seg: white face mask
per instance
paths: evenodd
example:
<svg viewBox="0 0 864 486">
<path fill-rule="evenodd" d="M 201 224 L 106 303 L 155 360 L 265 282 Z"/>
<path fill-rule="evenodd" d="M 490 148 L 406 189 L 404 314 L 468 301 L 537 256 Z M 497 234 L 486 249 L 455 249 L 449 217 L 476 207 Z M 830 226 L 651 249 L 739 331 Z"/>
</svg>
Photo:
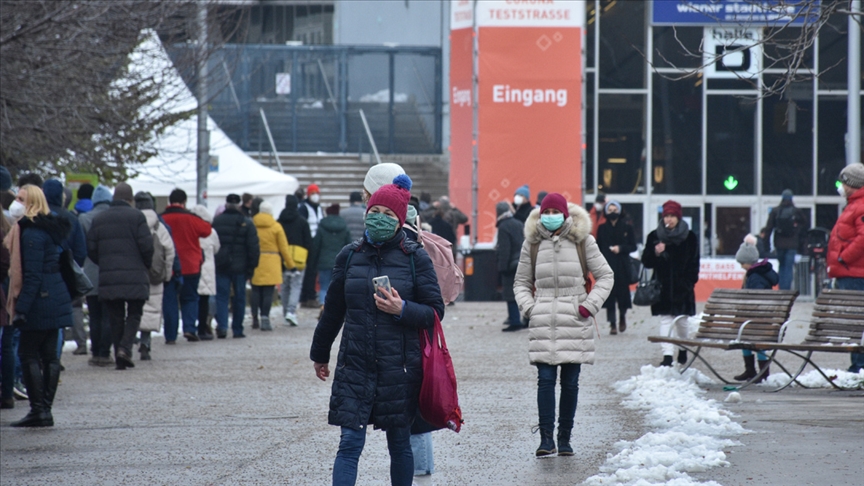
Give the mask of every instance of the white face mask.
<svg viewBox="0 0 864 486">
<path fill-rule="evenodd" d="M 317 204 L 318 203 L 320 199 L 320 195 L 316 194 L 314 194 L 309 196 L 310 201 Z"/>
<path fill-rule="evenodd" d="M 19 219 L 23 217 L 25 212 L 25 206 L 21 203 L 16 200 L 12 202 L 9 209 L 10 213 L 13 219 Z"/>
<path fill-rule="evenodd" d="M 519 206 L 523 204 L 525 201 L 523 196 L 519 195 L 515 195 L 513 200 L 515 206 Z"/>
<path fill-rule="evenodd" d="M 845 198 L 846 197 L 847 197 L 846 193 L 842 184 L 838 186 L 837 187 L 837 191 L 840 196 Z"/>
<path fill-rule="evenodd" d="M 601 203 L 596 203 L 595 202 L 594 207 L 597 212 L 600 212 L 604 210 L 604 205 Z"/>
</svg>

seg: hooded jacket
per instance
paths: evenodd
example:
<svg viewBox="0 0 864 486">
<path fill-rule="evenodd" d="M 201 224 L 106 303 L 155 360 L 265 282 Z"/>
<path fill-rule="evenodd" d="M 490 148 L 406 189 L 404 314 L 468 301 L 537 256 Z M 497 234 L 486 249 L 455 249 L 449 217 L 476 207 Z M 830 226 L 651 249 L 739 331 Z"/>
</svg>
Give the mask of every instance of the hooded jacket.
<svg viewBox="0 0 864 486">
<path fill-rule="evenodd" d="M 253 221 L 258 233 L 260 252 L 259 262 L 251 279 L 252 284 L 257 286 L 282 285 L 282 263 L 287 268 L 294 268 L 294 264 L 288 247 L 288 243 L 281 225 L 277 224 L 272 215 L 260 212 L 253 217 Z"/>
<path fill-rule="evenodd" d="M 319 224 L 317 233 L 313 240 L 312 260 L 318 270 L 332 270 L 337 256 L 344 247 L 352 242 L 351 236 L 346 223 L 339 215 L 327 215 Z"/>
<path fill-rule="evenodd" d="M 86 236 L 90 229 L 94 218 L 100 213 L 109 209 L 112 196 L 111 190 L 99 184 L 95 189 L 92 197 L 93 205 L 93 209 L 86 213 L 79 215 L 78 219 L 86 240 Z M 89 296 L 97 296 L 99 285 L 99 267 L 87 257 L 83 266 L 83 270 L 94 287 L 92 291 L 87 294 Z"/>
<path fill-rule="evenodd" d="M 149 270 L 154 252 L 152 235 L 145 216 L 142 212 L 123 201 L 113 201 L 110 208 L 95 217 L 87 236 L 89 258 L 99 266 L 99 300 L 148 300 L 150 292 Z"/>
<path fill-rule="evenodd" d="M 300 215 L 298 208 L 298 201 L 295 196 L 291 195 L 286 196 L 286 203 L 285 207 L 280 214 L 278 220 L 282 226 L 290 245 L 296 245 L 311 251 L 312 245 L 312 236 L 309 225 L 305 218 Z"/>
<path fill-rule="evenodd" d="M 774 271 L 771 263 L 766 258 L 751 266 L 746 272 L 743 289 L 770 290 L 779 283 L 779 275 Z"/>
<path fill-rule="evenodd" d="M 165 225 L 160 221 L 156 212 L 151 209 L 142 209 L 142 213 L 146 219 L 148 227 L 154 239 L 158 239 L 164 249 L 162 257 L 163 282 L 155 285 L 150 285 L 149 297 L 144 306 L 140 329 L 142 331 L 158 332 L 161 328 L 162 309 L 163 305 L 164 283 L 170 280 L 172 275 L 172 267 L 175 257 L 175 250 L 173 241 Z"/>
<path fill-rule="evenodd" d="M 161 216 L 169 227 L 175 244 L 175 248 L 180 259 L 182 275 L 196 275 L 200 273 L 200 267 L 203 260 L 200 238 L 205 238 L 211 234 L 212 228 L 210 224 L 181 206 L 170 205 L 166 209 Z"/>
<path fill-rule="evenodd" d="M 20 253 L 22 273 L 22 287 L 15 304 L 15 314 L 25 315 L 25 323 L 17 325 L 19 330 L 26 331 L 43 331 L 72 326 L 72 308 L 70 295 L 60 272 L 60 258 L 61 246 L 71 230 L 71 225 L 68 220 L 52 214 L 39 215 L 32 220 L 26 217 L 19 219 L 20 235 Z"/>
<path fill-rule="evenodd" d="M 219 237 L 216 231 L 211 231 L 210 235 L 199 239 L 199 243 L 201 247 L 204 258 L 201 267 L 199 283 L 197 291 L 199 295 L 216 295 L 216 276 L 215 255 L 220 249 L 220 242 Z M 204 206 L 200 205 L 195 205 L 191 211 L 209 224 L 212 224 L 212 217 Z"/>
<path fill-rule="evenodd" d="M 213 228 L 218 235 L 220 243 L 220 248 L 215 258 L 217 274 L 232 275 L 244 275 L 250 279 L 258 265 L 260 254 L 258 233 L 251 219 L 246 217 L 237 207 L 228 207 L 223 213 L 215 217 L 213 221 Z"/>
<path fill-rule="evenodd" d="M 848 197 L 848 204 L 843 210 L 833 228 L 829 240 L 827 260 L 828 270 L 828 275 L 833 278 L 864 278 L 864 188 L 859 188 Z"/>
<path fill-rule="evenodd" d="M 444 306 L 432 261 L 420 245 L 407 239 L 404 231 L 399 231 L 396 236 L 379 247 L 373 246 L 364 238 L 342 249 L 336 259 L 332 281 L 327 293 L 324 310 L 315 331 L 310 353 L 311 360 L 318 363 L 329 363 L 332 344 L 341 330 L 342 336 L 338 353 L 330 401 L 329 424 L 360 430 L 370 423 L 381 429 L 410 426 L 416 417 L 420 386 L 423 378 L 421 349 L 418 330 L 431 328 L 434 324 L 434 312 L 443 318 Z M 380 311 L 375 304 L 372 278 L 388 275 L 392 287 L 398 291 L 405 303 L 401 318 Z M 410 268 L 413 259 L 414 275 Z"/>
<path fill-rule="evenodd" d="M 592 225 L 587 212 L 576 204 L 568 204 L 569 217 L 565 221 L 557 236 L 540 224 L 540 210 L 534 208 L 525 223 L 525 240 L 522 247 L 514 285 L 515 297 L 523 316 L 530 319 L 529 334 L 529 362 L 555 365 L 573 363 L 594 364 L 594 327 L 591 318 L 583 318 L 578 311 L 580 305 L 585 307 L 592 316 L 598 312 L 611 291 L 614 281 L 613 273 L 590 234 Z M 596 281 L 589 295 L 585 293 L 585 281 L 577 247 L 583 240 L 585 245 L 586 265 Z M 531 245 L 539 243 L 535 269 L 531 268 Z"/>
<path fill-rule="evenodd" d="M 84 265 L 87 254 L 86 240 L 81 226 L 76 216 L 69 212 L 63 205 L 63 200 L 64 196 L 62 183 L 55 179 L 48 179 L 43 186 L 43 192 L 51 210 L 53 212 L 70 223 L 70 231 L 66 239 L 66 241 L 72 251 L 74 259 L 80 266 Z"/>
</svg>

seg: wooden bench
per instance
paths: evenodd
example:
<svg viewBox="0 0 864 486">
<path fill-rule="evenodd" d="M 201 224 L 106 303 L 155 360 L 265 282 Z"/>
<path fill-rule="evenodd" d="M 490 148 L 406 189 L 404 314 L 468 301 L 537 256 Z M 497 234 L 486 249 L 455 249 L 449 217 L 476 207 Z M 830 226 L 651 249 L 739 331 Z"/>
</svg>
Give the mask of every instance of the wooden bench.
<svg viewBox="0 0 864 486">
<path fill-rule="evenodd" d="M 726 384 L 736 383 L 721 376 L 701 354 L 703 348 L 727 350 L 742 349 L 741 342 L 778 345 L 782 340 L 793 304 L 798 295 L 796 291 L 754 290 L 740 289 L 714 289 L 701 316 L 698 331 L 694 339 L 685 339 L 668 336 L 649 336 L 648 341 L 656 343 L 672 343 L 692 353 L 680 371 L 684 372 L 698 359 L 703 362 L 711 372 Z M 760 371 L 757 376 L 745 383 L 743 387 L 760 379 L 764 372 Z M 689 316 L 677 316 L 670 331 L 674 330 L 675 324 L 681 319 L 687 319 Z"/>
<path fill-rule="evenodd" d="M 799 344 L 774 343 L 740 342 L 735 346 L 739 349 L 747 349 L 753 351 L 772 351 L 772 361 L 791 377 L 789 383 L 772 391 L 779 391 L 794 383 L 806 388 L 797 378 L 809 363 L 835 388 L 842 389 L 810 358 L 814 352 L 851 353 L 864 353 L 864 291 L 838 290 L 824 290 L 816 301 L 810 322 L 810 329 L 804 341 Z M 778 351 L 784 351 L 803 359 L 802 364 L 794 374 L 789 372 L 773 355 Z"/>
</svg>

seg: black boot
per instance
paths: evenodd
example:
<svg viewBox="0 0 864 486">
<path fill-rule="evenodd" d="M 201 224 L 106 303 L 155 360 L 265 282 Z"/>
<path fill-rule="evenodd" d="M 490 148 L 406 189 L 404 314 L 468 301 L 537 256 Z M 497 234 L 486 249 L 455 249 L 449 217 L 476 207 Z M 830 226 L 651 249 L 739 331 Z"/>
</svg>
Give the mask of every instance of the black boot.
<svg viewBox="0 0 864 486">
<path fill-rule="evenodd" d="M 54 400 L 59 382 L 60 372 L 60 365 L 59 360 L 48 364 L 43 372 L 43 383 L 44 387 L 43 402 L 43 406 L 44 410 L 51 419 L 51 425 L 53 425 L 52 409 Z"/>
<path fill-rule="evenodd" d="M 752 355 L 748 356 L 743 356 L 745 367 L 745 371 L 741 374 L 734 376 L 733 379 L 740 382 L 744 382 L 749 380 L 756 376 L 755 363 L 755 357 Z"/>
<path fill-rule="evenodd" d="M 670 355 L 664 355 L 663 361 L 661 362 L 660 366 L 665 367 L 671 367 L 673 363 L 673 357 Z"/>
<path fill-rule="evenodd" d="M 762 374 L 756 382 L 756 383 L 760 383 L 766 380 L 770 373 L 770 360 L 759 360 L 758 363 L 760 371 Z"/>
<path fill-rule="evenodd" d="M 558 455 L 561 456 L 572 456 L 574 453 L 570 443 L 571 430 L 563 430 L 559 429 L 557 437 Z"/>
<path fill-rule="evenodd" d="M 547 456 L 553 454 L 557 452 L 553 438 L 553 434 L 552 430 L 540 429 L 541 443 L 535 453 L 536 457 L 540 457 Z"/>
<path fill-rule="evenodd" d="M 678 353 L 677 357 L 677 361 L 678 363 L 683 365 L 687 363 L 688 359 L 686 350 L 679 350 Z"/>
<path fill-rule="evenodd" d="M 147 360 L 151 360 L 150 350 L 149 346 L 147 346 L 143 344 L 139 345 L 140 360 L 144 361 Z"/>
<path fill-rule="evenodd" d="M 28 392 L 28 398 L 31 408 L 29 413 L 22 419 L 16 422 L 9 424 L 13 427 L 40 427 L 53 426 L 53 418 L 50 413 L 45 410 L 44 389 L 44 383 L 40 367 L 39 362 L 35 360 L 22 362 L 22 368 L 23 380 Z"/>
<path fill-rule="evenodd" d="M 252 317 L 252 329 L 259 329 L 260 325 L 259 324 L 259 319 L 257 314 L 253 314 Z"/>
<path fill-rule="evenodd" d="M 618 326 L 620 332 L 623 333 L 626 331 L 627 325 L 625 316 L 623 312 L 622 312 L 620 316 L 620 318 Z"/>
<path fill-rule="evenodd" d="M 610 335 L 616 335 L 618 334 L 618 330 L 614 321 L 613 321 L 611 322 L 610 323 Z"/>
</svg>

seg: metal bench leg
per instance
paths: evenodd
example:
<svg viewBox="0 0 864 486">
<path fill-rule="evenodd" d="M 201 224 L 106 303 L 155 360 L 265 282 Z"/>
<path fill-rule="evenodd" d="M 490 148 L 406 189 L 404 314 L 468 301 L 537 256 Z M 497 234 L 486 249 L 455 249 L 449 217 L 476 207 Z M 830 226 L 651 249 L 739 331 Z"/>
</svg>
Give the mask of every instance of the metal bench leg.
<svg viewBox="0 0 864 486">
<path fill-rule="evenodd" d="M 812 354 L 810 350 L 805 357 L 797 352 L 785 350 L 788 352 L 802 359 L 802 364 L 794 374 L 785 368 L 782 364 L 775 360 L 771 360 L 775 363 L 786 373 L 790 376 L 789 382 L 783 386 L 774 390 L 768 390 L 772 392 L 778 392 L 790 386 L 794 383 L 796 383 L 803 388 L 808 389 L 810 388 L 797 380 L 797 377 L 801 374 L 808 363 L 812 364 L 818 371 L 818 367 L 809 359 Z M 818 372 L 822 373 L 821 370 Z M 821 375 L 825 376 L 824 373 Z"/>
<path fill-rule="evenodd" d="M 727 385 L 736 383 L 731 381 L 727 380 L 723 377 L 701 356 L 701 352 L 702 346 L 697 347 L 695 351 L 689 348 L 684 346 L 678 345 L 680 347 L 693 354 L 693 355 L 688 361 L 681 369 L 680 372 L 683 373 L 692 366 L 696 359 L 699 359 L 708 369 L 712 373 L 720 380 Z"/>
</svg>

